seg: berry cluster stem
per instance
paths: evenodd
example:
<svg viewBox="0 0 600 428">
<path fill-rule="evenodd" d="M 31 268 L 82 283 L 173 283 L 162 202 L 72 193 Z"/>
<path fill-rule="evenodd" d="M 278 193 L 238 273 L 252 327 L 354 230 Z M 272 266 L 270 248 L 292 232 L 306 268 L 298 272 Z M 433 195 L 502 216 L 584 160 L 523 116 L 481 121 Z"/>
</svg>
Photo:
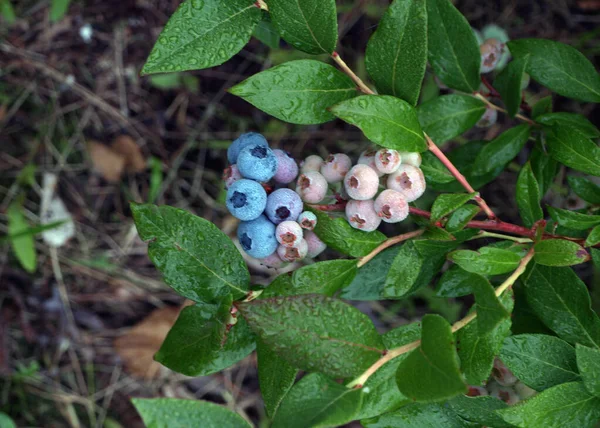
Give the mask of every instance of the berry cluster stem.
<svg viewBox="0 0 600 428">
<path fill-rule="evenodd" d="M 347 384 L 347 388 L 361 388 L 374 373 L 385 364 L 397 357 L 420 347 L 421 341 L 417 340 L 408 344 L 390 350 L 381 358 L 370 367 L 359 377 Z M 519 265 L 516 269 L 495 291 L 496 296 L 500 297 L 506 290 L 510 288 L 525 271 L 527 266 L 534 256 L 534 251 L 532 247 L 525 257 L 521 260 Z M 463 318 L 452 325 L 452 332 L 454 333 L 466 326 L 478 316 L 475 310 Z"/>
</svg>

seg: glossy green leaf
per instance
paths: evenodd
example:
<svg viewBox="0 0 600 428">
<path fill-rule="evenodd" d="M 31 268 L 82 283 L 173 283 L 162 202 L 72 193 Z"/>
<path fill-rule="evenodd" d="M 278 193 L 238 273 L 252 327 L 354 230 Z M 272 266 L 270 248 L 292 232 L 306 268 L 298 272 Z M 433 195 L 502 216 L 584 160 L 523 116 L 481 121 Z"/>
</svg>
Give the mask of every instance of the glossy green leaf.
<svg viewBox="0 0 600 428">
<path fill-rule="evenodd" d="M 589 394 L 581 382 L 571 382 L 552 387 L 518 405 L 509 407 L 497 412 L 505 421 L 522 428 L 563 428 L 568 421 L 568 426 L 582 428 L 593 428 L 600 417 L 600 399 Z"/>
<path fill-rule="evenodd" d="M 571 46 L 555 41 L 539 39 L 520 39 L 508 42 L 508 46 L 512 55 L 518 59 L 526 56 L 530 57 L 526 70 L 534 80 L 561 95 L 583 101 L 600 103 L 600 77 L 593 65 L 585 56 Z"/>
<path fill-rule="evenodd" d="M 367 45 L 365 61 L 367 70 L 380 93 L 392 95 L 405 100 L 412 105 L 416 105 L 425 72 L 427 61 L 427 23 L 426 0 L 408 1 L 396 0 L 388 8 Z"/>
<path fill-rule="evenodd" d="M 483 336 L 495 330 L 497 326 L 510 316 L 510 314 L 496 295 L 493 286 L 487 281 L 480 281 L 473 282 L 472 286 L 475 297 L 477 316 L 477 323 L 479 334 Z"/>
<path fill-rule="evenodd" d="M 474 293 L 473 292 L 473 285 L 479 282 L 488 283 L 487 279 L 479 274 L 468 272 L 457 265 L 453 265 L 442 275 L 436 286 L 438 296 L 445 297 L 459 297 Z"/>
<path fill-rule="evenodd" d="M 534 120 L 538 117 L 542 115 L 547 113 L 551 113 L 553 109 L 552 95 L 550 95 L 542 98 L 533 105 L 531 115 Z"/>
<path fill-rule="evenodd" d="M 514 117 L 518 113 L 522 100 L 522 82 L 526 67 L 529 60 L 529 56 L 525 56 L 509 63 L 498 75 L 494 81 L 495 88 L 498 90 L 505 105 L 508 113 L 510 117 Z"/>
<path fill-rule="evenodd" d="M 402 246 L 397 245 L 383 251 L 365 265 L 359 269 L 357 274 L 349 286 L 345 288 L 341 291 L 340 297 L 344 299 L 353 300 L 379 300 L 383 298 L 383 287 L 390 267 L 398 253 L 402 250 Z"/>
<path fill-rule="evenodd" d="M 600 224 L 600 215 L 590 215 L 568 210 L 551 207 L 547 207 L 548 211 L 555 222 L 562 226 L 576 230 L 586 230 L 594 227 Z"/>
<path fill-rule="evenodd" d="M 537 147 L 534 147 L 531 153 L 529 161 L 531 165 L 532 171 L 538 183 L 540 191 L 540 196 L 542 199 L 551 186 L 557 173 L 558 167 L 557 161 Z"/>
<path fill-rule="evenodd" d="M 485 104 L 480 100 L 472 96 L 455 94 L 441 96 L 420 105 L 417 107 L 418 118 L 422 128 L 437 145 L 441 144 L 458 136 L 474 126 L 481 117 L 485 111 Z"/>
<path fill-rule="evenodd" d="M 280 37 L 278 32 L 275 28 L 272 22 L 269 13 L 263 12 L 263 16 L 262 20 L 258 23 L 254 30 L 252 35 L 257 39 L 267 46 L 272 49 L 278 49 L 280 41 Z"/>
<path fill-rule="evenodd" d="M 56 22 L 62 19 L 66 14 L 71 0 L 51 0 L 50 14 L 49 12 L 50 21 Z"/>
<path fill-rule="evenodd" d="M 387 239 L 385 235 L 378 231 L 368 232 L 364 232 L 356 229 L 349 225 L 348 221 L 344 218 L 339 217 L 334 219 L 330 218 L 326 213 L 315 209 L 308 209 L 317 215 L 318 221 L 314 231 L 323 242 L 333 249 L 353 257 L 362 257 L 366 255 Z"/>
<path fill-rule="evenodd" d="M 442 194 L 437 197 L 432 206 L 431 211 L 431 221 L 436 222 L 459 208 L 473 198 L 473 195 L 466 193 L 458 193 L 456 194 Z"/>
<path fill-rule="evenodd" d="M 479 45 L 468 21 L 454 6 L 449 0 L 427 0 L 428 30 L 428 55 L 429 61 L 435 73 L 448 87 L 469 93 L 476 91 L 480 84 L 480 56 Z"/>
<path fill-rule="evenodd" d="M 577 176 L 568 176 L 567 180 L 570 187 L 577 195 L 587 202 L 593 204 L 600 204 L 600 187 L 591 181 L 583 177 Z"/>
<path fill-rule="evenodd" d="M 570 126 L 579 130 L 586 138 L 596 138 L 600 137 L 600 130 L 584 116 L 577 113 L 557 112 L 555 113 L 545 113 L 535 118 L 535 122 L 551 127 L 554 125 L 563 125 Z"/>
<path fill-rule="evenodd" d="M 590 393 L 600 398 L 600 351 L 596 348 L 590 348 L 576 343 L 576 356 L 577 366 L 583 380 L 584 385 L 588 391 Z"/>
<path fill-rule="evenodd" d="M 187 0 L 182 3 L 171 17 L 161 33 L 147 61 L 142 70 L 142 74 L 182 71 L 209 68 L 223 63 L 239 52 L 248 42 L 254 29 L 261 17 L 261 10 L 254 5 L 254 0 Z"/>
<path fill-rule="evenodd" d="M 480 208 L 473 204 L 467 204 L 462 206 L 452 213 L 448 218 L 446 223 L 445 228 L 448 232 L 456 232 L 461 230 L 466 227 L 469 222 L 480 212 Z"/>
<path fill-rule="evenodd" d="M 415 109 L 406 101 L 388 95 L 362 95 L 337 104 L 330 109 L 335 116 L 361 129 L 369 140 L 381 146 L 401 151 L 416 152 L 424 152 L 427 148 Z"/>
<path fill-rule="evenodd" d="M 502 348 L 499 357 L 520 381 L 537 391 L 541 391 L 562 383 L 580 380 L 575 357 L 575 349 L 565 341 L 553 336 L 537 334 L 523 334 L 506 338 Z"/>
<path fill-rule="evenodd" d="M 449 409 L 442 405 L 434 403 L 425 404 L 417 403 L 412 403 L 391 412 L 370 419 L 362 420 L 361 425 L 366 428 L 395 428 L 399 427 L 404 428 L 466 428 L 467 426 L 464 421 Z"/>
<path fill-rule="evenodd" d="M 513 426 L 504 421 L 501 417 L 497 415 L 495 411 L 507 408 L 507 405 L 502 401 L 491 396 L 477 396 L 473 397 L 462 395 L 448 401 L 449 406 L 457 415 L 466 420 L 484 426 L 499 428 L 509 428 Z"/>
<path fill-rule="evenodd" d="M 396 379 L 400 392 L 414 401 L 423 402 L 428 402 L 444 400 L 467 392 L 467 388 L 463 380 L 459 369 L 460 365 L 450 324 L 441 316 L 429 314 L 424 316 L 422 324 L 421 346 L 407 356 L 398 368 Z"/>
<path fill-rule="evenodd" d="M 477 251 L 467 250 L 459 250 L 448 254 L 448 259 L 452 261 L 467 271 L 483 275 L 497 275 L 514 271 L 518 265 L 521 258 L 513 252 L 506 250 L 487 246 L 481 248 Z"/>
<path fill-rule="evenodd" d="M 492 371 L 495 358 L 498 354 L 506 337 L 510 335 L 511 322 L 510 318 L 504 320 L 492 331 L 484 335 L 479 334 L 478 319 L 476 318 L 456 333 L 457 350 L 461 363 L 461 369 L 470 385 L 481 385 L 486 382 Z M 512 293 L 509 291 L 503 294 L 500 299 L 508 312 L 512 312 L 514 305 L 514 299 Z"/>
<path fill-rule="evenodd" d="M 336 5 L 335 0 L 297 0 L 293 1 L 285 0 L 267 0 L 270 15 L 274 25 L 278 30 L 282 38 L 297 49 L 310 54 L 332 54 L 336 47 L 338 34 L 337 25 Z"/>
<path fill-rule="evenodd" d="M 357 95 L 356 87 L 350 78 L 332 66 L 318 61 L 306 59 L 287 62 L 254 75 L 228 90 L 233 94 L 242 98 L 261 110 L 279 119 L 290 123 L 301 124 L 318 124 L 332 120 L 335 116 L 327 109 L 335 104 L 353 97 Z"/>
<path fill-rule="evenodd" d="M 549 153 L 553 158 L 571 168 L 591 175 L 600 176 L 600 148 L 590 139 L 586 137 L 584 133 L 575 128 L 568 126 L 561 125 L 554 127 L 552 132 L 547 135 L 546 143 Z"/>
<path fill-rule="evenodd" d="M 32 273 L 36 270 L 37 262 L 37 254 L 35 248 L 35 244 L 34 235 L 24 233 L 30 229 L 24 214 L 21 202 L 15 201 L 7 209 L 6 214 L 8 221 L 8 235 L 13 236 L 10 240 L 11 246 L 17 259 L 23 268 L 28 272 Z"/>
<path fill-rule="evenodd" d="M 361 389 L 350 389 L 319 373 L 311 373 L 300 380 L 288 393 L 282 402 L 279 410 L 276 414 L 272 424 L 272 428 L 336 427 L 342 425 L 353 420 L 354 416 L 361 406 L 364 394 Z"/>
<path fill-rule="evenodd" d="M 590 257 L 586 250 L 575 242 L 559 239 L 550 239 L 546 240 L 543 240 L 535 244 L 534 249 L 535 250 L 534 259 L 538 264 L 548 266 L 570 266 L 588 261 Z"/>
<path fill-rule="evenodd" d="M 590 298 L 586 286 L 570 268 L 562 267 L 548 267 L 535 264 L 525 279 L 527 301 L 538 317 L 561 338 L 571 343 L 580 343 L 584 345 L 600 348 L 600 318 L 592 311 Z"/>
<path fill-rule="evenodd" d="M 520 216 L 523 222 L 526 227 L 532 227 L 536 221 L 543 219 L 544 215 L 540 203 L 541 197 L 538 183 L 529 162 L 524 165 L 519 174 L 516 186 L 516 198 Z"/>
<path fill-rule="evenodd" d="M 531 127 L 526 124 L 521 124 L 504 132 L 484 146 L 484 147 L 478 155 L 475 161 L 475 165 L 472 172 L 477 175 L 482 175 L 490 172 L 500 167 L 504 168 L 510 161 L 516 157 L 523 148 L 529 137 L 531 132 Z"/>
<path fill-rule="evenodd" d="M 181 428 L 193 426 L 207 428 L 249 428 L 252 426 L 240 416 L 224 407 L 210 402 L 198 400 L 167 398 L 155 398 L 151 399 L 133 398 L 132 402 L 138 412 L 141 416 L 146 427 L 159 428 Z"/>
<path fill-rule="evenodd" d="M 593 228 L 586 239 L 585 244 L 588 247 L 590 247 L 600 243 L 600 225 Z"/>
<path fill-rule="evenodd" d="M 299 371 L 290 365 L 280 357 L 261 341 L 257 341 L 257 355 L 258 377 L 261 395 L 268 415 L 272 417 L 275 415 L 282 401 L 293 385 Z"/>
<path fill-rule="evenodd" d="M 364 385 L 363 389 L 368 388 L 368 394 L 365 394 L 362 407 L 355 418 L 360 419 L 370 418 L 395 409 L 401 405 L 406 403 L 410 400 L 398 390 L 396 379 L 396 372 L 400 363 L 408 356 L 408 352 L 399 356 L 386 363 L 371 376 Z M 383 340 L 387 349 L 391 349 L 405 345 L 420 339 L 421 335 L 421 323 L 412 323 L 410 324 L 401 326 L 389 331 L 383 335 Z"/>
<path fill-rule="evenodd" d="M 422 155 L 422 163 L 420 167 L 424 175 L 428 185 L 432 184 L 433 182 L 441 184 L 449 183 L 455 181 L 454 177 L 444 165 L 430 152 L 424 152 Z"/>
<path fill-rule="evenodd" d="M 231 240 L 212 223 L 183 210 L 171 207 L 131 203 L 131 209 L 138 232 L 142 240 L 148 241 L 148 255 L 157 268 L 162 272 L 165 282 L 181 295 L 197 302 L 214 303 L 227 298 L 231 294 L 235 300 L 246 295 L 250 279 L 249 273 L 241 255 Z"/>
<path fill-rule="evenodd" d="M 356 377 L 382 356 L 384 347 L 380 337 L 369 318 L 353 307 L 342 302 L 322 295 L 303 295 L 301 296 L 265 299 L 239 304 L 238 308 L 250 326 L 271 349 L 293 366 L 308 371 L 318 371 L 333 377 Z"/>
</svg>

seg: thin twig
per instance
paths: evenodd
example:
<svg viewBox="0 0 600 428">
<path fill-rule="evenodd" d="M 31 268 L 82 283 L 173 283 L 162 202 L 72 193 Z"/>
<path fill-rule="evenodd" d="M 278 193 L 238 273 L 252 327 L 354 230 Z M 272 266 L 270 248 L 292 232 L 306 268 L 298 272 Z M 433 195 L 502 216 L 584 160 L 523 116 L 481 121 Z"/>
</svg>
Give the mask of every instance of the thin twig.
<svg viewBox="0 0 600 428">
<path fill-rule="evenodd" d="M 331 56 L 336 63 L 342 70 L 345 73 L 353 80 L 361 91 L 366 94 L 373 95 L 376 93 L 368 87 L 348 66 L 342 59 L 337 52 L 334 51 Z"/>
<path fill-rule="evenodd" d="M 494 104 L 485 97 L 479 93 L 475 93 L 475 98 L 479 99 L 485 103 L 488 107 L 501 112 L 506 113 L 508 112 L 504 109 Z M 535 125 L 536 123 L 532 120 L 520 114 L 516 114 L 515 117 L 516 118 L 527 123 L 531 125 Z"/>
<path fill-rule="evenodd" d="M 420 229 L 390 238 L 385 241 L 365 256 L 359 259 L 357 266 L 359 268 L 363 266 L 371 260 L 378 254 L 384 250 L 396 244 L 422 235 L 425 231 L 424 229 Z"/>
</svg>

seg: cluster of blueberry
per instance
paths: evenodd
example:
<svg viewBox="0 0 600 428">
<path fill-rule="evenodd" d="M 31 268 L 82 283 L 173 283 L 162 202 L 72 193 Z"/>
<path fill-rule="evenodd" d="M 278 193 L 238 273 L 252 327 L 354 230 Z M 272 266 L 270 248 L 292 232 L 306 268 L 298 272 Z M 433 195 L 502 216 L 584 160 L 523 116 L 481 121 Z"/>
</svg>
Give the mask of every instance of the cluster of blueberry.
<svg viewBox="0 0 600 428">
<path fill-rule="evenodd" d="M 511 406 L 538 393 L 520 381 L 504 364 L 500 359 L 495 358 L 492 375 L 488 380 L 485 386 L 470 386 L 469 391 L 467 395 L 472 396 L 491 396 L 501 400 Z"/>
<path fill-rule="evenodd" d="M 227 152 L 228 160 L 231 165 L 224 171 L 224 180 L 227 190 L 226 205 L 231 214 L 241 221 L 237 231 L 238 239 L 242 248 L 249 256 L 262 260 L 265 265 L 272 267 L 279 267 L 285 262 L 294 262 L 308 257 L 314 258 L 327 247 L 312 231 L 316 224 L 316 216 L 308 211 L 303 212 L 303 203 L 298 193 L 284 186 L 294 181 L 298 174 L 298 166 L 295 160 L 284 151 L 270 148 L 265 138 L 258 133 L 248 133 L 242 135 L 232 143 Z"/>
</svg>

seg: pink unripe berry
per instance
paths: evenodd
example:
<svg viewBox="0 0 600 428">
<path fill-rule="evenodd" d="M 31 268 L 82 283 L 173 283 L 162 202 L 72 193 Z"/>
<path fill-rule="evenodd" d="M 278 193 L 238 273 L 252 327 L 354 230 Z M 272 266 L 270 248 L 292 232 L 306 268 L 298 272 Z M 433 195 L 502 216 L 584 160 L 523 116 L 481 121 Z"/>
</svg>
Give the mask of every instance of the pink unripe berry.
<svg viewBox="0 0 600 428">
<path fill-rule="evenodd" d="M 403 195 L 395 190 L 387 189 L 380 193 L 374 202 L 374 208 L 378 215 L 384 222 L 391 223 L 395 223 L 400 222 L 407 218 L 409 211 L 408 203 Z"/>
<path fill-rule="evenodd" d="M 487 108 L 482 116 L 476 124 L 477 127 L 482 128 L 488 127 L 496 123 L 498 114 L 497 110 L 493 109 L 489 107 L 485 107 Z"/>
<path fill-rule="evenodd" d="M 315 258 L 325 250 L 327 246 L 324 242 L 320 240 L 314 232 L 308 230 L 304 232 L 304 239 L 306 240 L 308 248 L 307 257 L 311 258 Z"/>
<path fill-rule="evenodd" d="M 287 263 L 281 259 L 277 253 L 278 252 L 274 252 L 274 253 L 267 257 L 259 260 L 261 264 L 269 268 L 278 269 L 284 267 Z"/>
<path fill-rule="evenodd" d="M 317 223 L 317 218 L 315 214 L 309 211 L 303 211 L 299 216 L 297 220 L 297 221 L 303 229 L 309 230 L 310 231 L 314 230 L 315 227 Z"/>
<path fill-rule="evenodd" d="M 325 198 L 328 188 L 328 184 L 324 177 L 318 172 L 314 171 L 310 171 L 300 175 L 297 181 L 296 192 L 301 196 L 302 200 L 308 203 L 317 203 Z"/>
<path fill-rule="evenodd" d="M 505 386 L 512 386 L 518 382 L 517 378 L 504 364 L 500 359 L 496 358 L 494 362 L 492 373 L 494 378 L 500 385 Z"/>
<path fill-rule="evenodd" d="M 223 175 L 223 180 L 225 184 L 225 188 L 227 189 L 235 182 L 241 179 L 242 177 L 236 165 L 234 164 L 229 166 L 224 170 Z"/>
<path fill-rule="evenodd" d="M 399 167 L 397 171 L 388 177 L 387 182 L 387 187 L 400 193 L 404 196 L 407 202 L 411 202 L 419 198 L 424 193 L 426 186 L 424 175 L 420 169 L 411 165 L 406 165 L 404 164 Z"/>
<path fill-rule="evenodd" d="M 339 153 L 337 154 L 329 155 L 321 167 L 320 172 L 324 176 L 328 183 L 338 183 L 342 181 L 347 173 L 350 169 L 352 165 L 351 159 L 345 154 Z"/>
<path fill-rule="evenodd" d="M 288 247 L 281 245 L 277 248 L 277 253 L 281 259 L 288 262 L 292 262 L 299 261 L 303 259 L 307 256 L 308 250 L 308 245 L 306 239 L 301 239 L 297 246 L 292 247 Z"/>
<path fill-rule="evenodd" d="M 279 243 L 280 244 L 287 247 L 293 247 L 298 245 L 303 238 L 303 233 L 302 229 L 298 223 L 294 221 L 285 221 L 277 225 L 276 232 L 276 238 Z"/>
<path fill-rule="evenodd" d="M 466 395 L 470 397 L 485 396 L 489 395 L 487 389 L 483 387 L 479 386 L 475 386 L 469 385 L 467 394 Z"/>
<path fill-rule="evenodd" d="M 411 165 L 418 168 L 421 164 L 422 162 L 422 158 L 419 152 L 400 152 L 401 159 L 401 163 L 404 164 Z"/>
<path fill-rule="evenodd" d="M 377 229 L 381 222 L 381 218 L 377 214 L 374 208 L 374 204 L 373 200 L 350 200 L 346 206 L 345 213 L 348 221 L 351 226 L 357 229 L 367 232 L 373 231 Z"/>
<path fill-rule="evenodd" d="M 277 160 L 277 169 L 275 174 L 273 178 L 276 182 L 280 183 L 287 184 L 291 182 L 297 177 L 298 173 L 298 166 L 296 162 L 289 154 L 284 151 L 279 149 L 272 150 Z"/>
<path fill-rule="evenodd" d="M 375 163 L 377 170 L 384 174 L 390 174 L 396 171 L 401 163 L 401 157 L 398 151 L 392 149 L 388 149 L 384 148 L 377 151 L 375 158 Z"/>
<path fill-rule="evenodd" d="M 494 70 L 498 64 L 504 53 L 505 48 L 505 44 L 498 40 L 493 38 L 487 40 L 480 46 L 481 62 L 481 67 L 480 69 L 481 73 L 486 73 L 490 72 Z"/>
<path fill-rule="evenodd" d="M 488 391 L 490 396 L 497 398 L 505 402 L 506 404 L 511 405 L 515 404 L 520 401 L 520 398 L 513 388 L 509 387 L 504 387 L 494 382 L 489 382 L 487 386 Z"/>
<path fill-rule="evenodd" d="M 367 150 L 362 152 L 358 160 L 357 164 L 362 164 L 370 166 L 372 169 L 376 171 L 379 177 L 383 176 L 384 174 L 377 169 L 375 162 L 375 156 L 377 152 L 377 151 L 373 149 L 369 149 Z"/>
<path fill-rule="evenodd" d="M 356 200 L 367 200 L 373 198 L 377 192 L 379 187 L 379 178 L 376 172 L 369 166 L 362 164 L 357 164 L 349 170 L 344 179 L 344 187 L 349 197 Z"/>
<path fill-rule="evenodd" d="M 312 171 L 320 172 L 321 167 L 324 163 L 324 160 L 320 156 L 316 155 L 310 155 L 301 163 L 300 172 L 304 173 Z"/>
</svg>

